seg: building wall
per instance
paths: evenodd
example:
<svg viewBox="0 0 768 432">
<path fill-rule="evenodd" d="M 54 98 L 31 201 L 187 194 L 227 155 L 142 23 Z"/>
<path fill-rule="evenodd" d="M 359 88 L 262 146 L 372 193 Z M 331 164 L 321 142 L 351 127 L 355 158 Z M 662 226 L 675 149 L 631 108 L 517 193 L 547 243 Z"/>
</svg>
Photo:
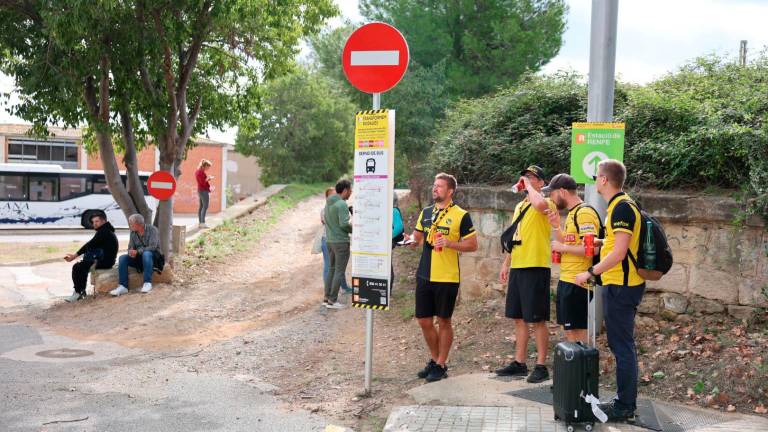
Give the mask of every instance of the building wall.
<svg viewBox="0 0 768 432">
<path fill-rule="evenodd" d="M 222 182 L 224 178 L 224 166 L 222 145 L 207 145 L 202 143 L 188 151 L 186 160 L 182 163 L 181 170 L 182 174 L 177 180 L 177 188 L 174 203 L 174 212 L 179 213 L 187 213 L 196 214 L 199 206 L 197 191 L 197 185 L 194 174 L 201 159 L 207 159 L 212 162 L 212 166 L 207 173 L 215 177 L 211 184 L 215 189 L 210 195 L 209 209 L 207 213 L 212 214 L 222 211 Z"/>
<path fill-rule="evenodd" d="M 197 187 L 194 174 L 200 160 L 204 158 L 212 161 L 213 165 L 208 174 L 215 176 L 212 183 L 214 190 L 210 197 L 209 214 L 217 213 L 223 210 L 226 204 L 222 198 L 223 186 L 227 180 L 226 164 L 228 144 L 202 138 L 198 138 L 196 147 L 188 151 L 187 158 L 182 164 L 181 170 L 182 174 L 177 181 L 177 188 L 174 199 L 174 213 L 197 213 L 198 207 Z M 81 146 L 82 131 L 78 129 L 66 129 L 51 127 L 50 131 L 53 136 L 59 138 L 71 138 L 76 140 L 80 146 L 78 153 L 78 168 L 83 169 L 102 171 L 103 165 L 98 154 L 87 155 Z M 7 155 L 8 137 L 25 136 L 30 127 L 29 125 L 4 124 L 0 126 L 0 162 L 7 162 Z M 137 157 L 140 172 L 156 172 L 159 156 L 154 146 L 150 146 L 140 151 Z M 120 170 L 125 170 L 121 155 L 117 154 L 117 162 Z M 255 164 L 249 165 L 243 171 L 253 170 Z"/>
<path fill-rule="evenodd" d="M 137 154 L 138 167 L 139 171 L 148 172 L 150 173 L 156 171 L 156 152 L 154 146 L 147 146 Z M 103 165 L 100 157 L 98 153 L 88 155 L 87 169 L 94 170 L 103 170 Z M 123 160 L 123 156 L 117 153 L 116 157 L 118 166 L 121 171 L 126 169 Z"/>
<path fill-rule="evenodd" d="M 663 223 L 674 257 L 674 267 L 661 280 L 647 282 L 647 292 L 639 311 L 645 313 L 658 313 L 672 316 L 684 313 L 711 313 L 726 312 L 738 318 L 746 316 L 757 307 L 768 307 L 768 231 L 758 217 L 750 217 L 742 227 L 734 227 L 733 221 L 739 212 L 739 203 L 728 197 L 665 193 L 629 193 Z M 465 186 L 459 189 L 454 201 L 469 211 L 478 234 L 479 248 L 477 252 L 461 254 L 462 293 L 474 297 L 503 293 L 507 290 L 498 281 L 498 274 L 503 258 L 499 238 L 504 229 L 511 223 L 513 209 L 521 197 L 505 188 Z M 559 265 L 552 268 L 553 289 L 559 276 Z"/>
<path fill-rule="evenodd" d="M 252 156 L 245 156 L 236 152 L 233 148 L 229 148 L 227 154 L 228 154 L 227 171 L 227 185 L 232 191 L 236 201 L 252 195 L 259 192 L 265 188 L 260 181 L 261 169 L 258 164 L 256 158 Z"/>
</svg>

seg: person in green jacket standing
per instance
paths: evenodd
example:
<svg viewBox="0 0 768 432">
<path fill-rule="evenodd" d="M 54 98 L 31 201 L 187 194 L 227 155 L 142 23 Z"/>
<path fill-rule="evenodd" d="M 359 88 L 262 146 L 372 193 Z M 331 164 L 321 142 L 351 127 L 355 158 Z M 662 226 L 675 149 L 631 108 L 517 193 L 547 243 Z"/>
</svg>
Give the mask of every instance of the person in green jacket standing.
<svg viewBox="0 0 768 432">
<path fill-rule="evenodd" d="M 352 228 L 350 221 L 350 212 L 346 202 L 352 194 L 352 187 L 349 180 L 341 179 L 335 186 L 336 194 L 326 198 L 325 219 L 326 239 L 330 257 L 329 271 L 324 280 L 325 297 L 323 303 L 328 309 L 340 309 L 345 306 L 337 301 L 340 286 L 345 277 L 345 272 L 350 256 L 350 235 Z"/>
</svg>

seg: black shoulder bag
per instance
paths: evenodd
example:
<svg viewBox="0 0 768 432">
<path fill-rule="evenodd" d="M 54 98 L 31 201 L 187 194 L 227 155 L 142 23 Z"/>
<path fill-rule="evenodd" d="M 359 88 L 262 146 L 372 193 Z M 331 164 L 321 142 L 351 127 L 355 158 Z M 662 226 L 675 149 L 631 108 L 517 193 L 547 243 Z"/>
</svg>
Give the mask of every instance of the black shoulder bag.
<svg viewBox="0 0 768 432">
<path fill-rule="evenodd" d="M 516 231 L 520 222 L 526 213 L 532 206 L 530 203 L 527 207 L 522 210 L 518 216 L 513 222 L 502 234 L 500 238 L 502 249 L 505 253 L 511 253 L 512 248 L 517 245 L 521 245 L 521 240 L 513 240 Z"/>
</svg>

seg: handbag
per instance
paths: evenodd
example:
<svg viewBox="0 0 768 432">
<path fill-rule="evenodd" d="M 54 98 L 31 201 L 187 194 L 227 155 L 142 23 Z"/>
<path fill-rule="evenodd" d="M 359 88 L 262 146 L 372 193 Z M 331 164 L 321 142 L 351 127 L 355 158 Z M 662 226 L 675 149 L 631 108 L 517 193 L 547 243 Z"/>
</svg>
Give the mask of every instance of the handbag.
<svg viewBox="0 0 768 432">
<path fill-rule="evenodd" d="M 530 203 L 527 207 L 522 210 L 518 216 L 508 228 L 502 233 L 500 238 L 502 249 L 505 253 L 511 253 L 512 248 L 517 245 L 521 245 L 521 240 L 513 240 L 515 232 L 517 232 L 518 226 L 523 217 L 526 213 L 532 206 Z"/>
</svg>

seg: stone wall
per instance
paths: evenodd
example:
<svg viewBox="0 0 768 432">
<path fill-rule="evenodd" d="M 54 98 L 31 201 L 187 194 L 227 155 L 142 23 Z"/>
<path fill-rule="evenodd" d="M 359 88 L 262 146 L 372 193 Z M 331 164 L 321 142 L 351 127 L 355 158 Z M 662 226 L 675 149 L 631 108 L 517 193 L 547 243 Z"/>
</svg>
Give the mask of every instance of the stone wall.
<svg viewBox="0 0 768 432">
<path fill-rule="evenodd" d="M 648 290 L 641 307 L 642 313 L 658 313 L 672 317 L 684 313 L 717 313 L 726 312 L 738 318 L 746 318 L 757 307 L 768 307 L 768 234 L 762 221 L 756 217 L 749 218 L 740 228 L 734 225 L 735 216 L 739 211 L 739 206 L 733 199 L 721 196 L 653 192 L 635 193 L 631 195 L 663 223 L 673 251 L 675 263 L 670 272 L 658 282 L 648 282 Z M 506 291 L 497 279 L 503 257 L 498 237 L 510 223 L 514 207 L 521 197 L 510 192 L 508 187 L 462 186 L 457 194 L 455 202 L 470 211 L 479 239 L 479 251 L 461 255 L 462 292 L 469 297 L 477 297 Z M 556 264 L 553 268 L 553 281 L 557 280 L 559 268 Z"/>
</svg>

